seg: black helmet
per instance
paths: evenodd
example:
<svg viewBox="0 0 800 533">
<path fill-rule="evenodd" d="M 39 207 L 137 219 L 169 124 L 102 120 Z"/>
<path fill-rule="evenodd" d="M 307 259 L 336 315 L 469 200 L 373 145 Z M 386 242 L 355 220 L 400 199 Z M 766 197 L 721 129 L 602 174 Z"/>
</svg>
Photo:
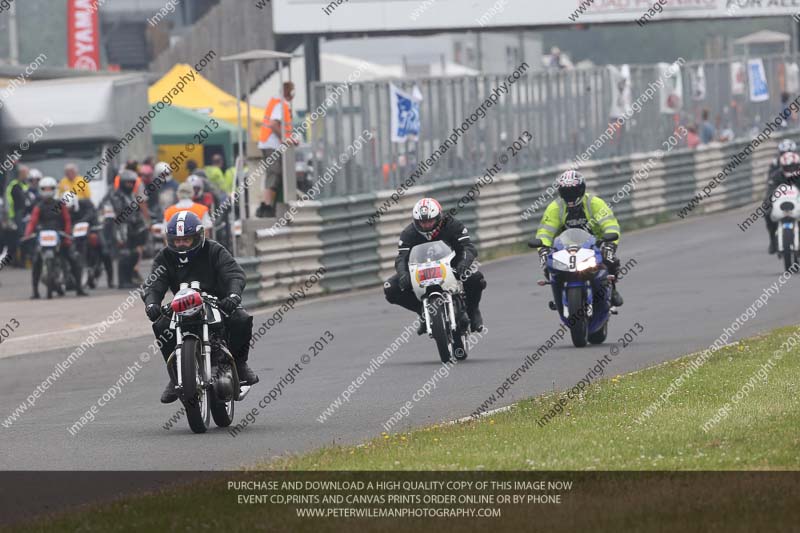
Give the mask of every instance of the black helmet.
<svg viewBox="0 0 800 533">
<path fill-rule="evenodd" d="M 569 207 L 574 207 L 581 204 L 584 195 L 586 190 L 585 180 L 583 176 L 580 172 L 574 170 L 570 170 L 563 173 L 556 181 L 556 185 L 559 194 Z"/>
<path fill-rule="evenodd" d="M 171 217 L 167 225 L 166 238 L 167 246 L 170 250 L 178 255 L 182 262 L 186 262 L 190 258 L 202 247 L 205 241 L 205 229 L 200 220 L 195 214 L 190 211 L 180 211 Z"/>
</svg>

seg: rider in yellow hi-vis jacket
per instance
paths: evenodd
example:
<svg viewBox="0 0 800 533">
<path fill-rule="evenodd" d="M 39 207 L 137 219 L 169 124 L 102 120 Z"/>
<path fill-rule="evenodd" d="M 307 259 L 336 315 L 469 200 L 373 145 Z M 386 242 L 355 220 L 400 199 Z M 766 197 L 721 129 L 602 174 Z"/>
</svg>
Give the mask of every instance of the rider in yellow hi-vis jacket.
<svg viewBox="0 0 800 533">
<path fill-rule="evenodd" d="M 550 203 L 543 214 L 536 236 L 545 245 L 539 249 L 540 259 L 543 267 L 555 237 L 566 229 L 581 228 L 599 238 L 606 234 L 612 233 L 621 234 L 619 223 L 611 209 L 606 202 L 597 196 L 586 193 L 585 179 L 581 173 L 570 170 L 563 173 L 555 182 L 560 197 Z M 616 255 L 618 240 L 602 244 L 602 254 L 609 273 L 616 276 L 619 270 L 620 262 Z M 622 305 L 623 299 L 613 284 L 611 303 L 617 308 Z"/>
</svg>

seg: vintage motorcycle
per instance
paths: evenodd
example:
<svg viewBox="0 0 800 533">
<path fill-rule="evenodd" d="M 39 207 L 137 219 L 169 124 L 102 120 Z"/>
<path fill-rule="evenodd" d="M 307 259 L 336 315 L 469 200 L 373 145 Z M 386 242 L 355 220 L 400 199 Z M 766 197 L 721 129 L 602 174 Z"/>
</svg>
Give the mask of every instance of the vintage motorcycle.
<svg viewBox="0 0 800 533">
<path fill-rule="evenodd" d="M 771 220 L 777 223 L 776 233 L 778 258 L 782 258 L 785 270 L 789 271 L 792 266 L 800 257 L 800 232 L 798 224 L 800 217 L 800 191 L 795 185 L 787 185 L 779 187 L 773 194 L 772 207 L 770 214 Z"/>
<path fill-rule="evenodd" d="M 62 244 L 62 238 L 69 238 L 70 236 L 62 231 L 52 230 L 41 230 L 37 233 L 32 235 L 21 241 L 23 243 L 36 238 L 37 246 L 35 254 L 40 256 L 42 267 L 41 282 L 45 284 L 47 291 L 47 298 L 51 299 L 54 292 L 62 296 L 65 294 L 65 273 L 69 270 L 68 265 L 64 265 L 60 253 L 60 248 Z"/>
<path fill-rule="evenodd" d="M 240 384 L 234 359 L 228 348 L 227 336 L 223 323 L 223 312 L 219 307 L 217 298 L 200 290 L 199 282 L 183 283 L 169 305 L 162 309 L 170 319 L 170 329 L 175 330 L 176 348 L 169 358 L 167 364 L 168 370 L 184 407 L 191 430 L 195 433 L 204 433 L 210 425 L 211 417 L 218 427 L 227 427 L 232 423 L 234 416 L 234 402 L 243 400 L 252 386 Z"/>
<path fill-rule="evenodd" d="M 456 275 L 450 264 L 456 253 L 443 241 L 432 241 L 415 246 L 409 253 L 409 271 L 413 290 L 416 297 L 422 302 L 428 335 L 434 338 L 442 363 L 448 363 L 453 357 L 457 360 L 467 359 L 467 338 L 469 330 L 469 319 L 466 312 L 465 295 L 462 282 Z"/>
</svg>

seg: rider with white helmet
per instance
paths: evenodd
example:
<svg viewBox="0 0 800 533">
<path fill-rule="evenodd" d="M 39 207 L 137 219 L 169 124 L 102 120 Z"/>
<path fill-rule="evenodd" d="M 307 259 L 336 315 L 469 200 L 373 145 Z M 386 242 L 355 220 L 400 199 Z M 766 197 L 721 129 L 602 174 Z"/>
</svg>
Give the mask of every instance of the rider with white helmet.
<svg viewBox="0 0 800 533">
<path fill-rule="evenodd" d="M 25 231 L 25 238 L 31 236 L 34 232 L 42 230 L 53 230 L 62 232 L 68 235 L 72 234 L 72 219 L 65 203 L 56 199 L 56 191 L 58 184 L 53 177 L 45 177 L 40 180 L 39 189 L 41 199 L 32 210 L 30 219 Z M 82 280 L 82 274 L 80 265 L 71 252 L 71 240 L 67 237 L 62 239 L 59 253 L 64 261 L 69 265 L 76 280 Z M 32 299 L 40 298 L 38 287 L 42 269 L 42 256 L 38 253 L 34 261 L 32 274 L 33 290 Z M 79 296 L 89 296 L 78 282 L 75 293 Z"/>
<path fill-rule="evenodd" d="M 408 262 L 411 249 L 415 246 L 426 242 L 440 240 L 449 245 L 456 253 L 452 266 L 457 276 L 462 277 L 466 300 L 466 305 L 472 331 L 483 331 L 483 321 L 479 306 L 482 293 L 486 286 L 486 282 L 482 272 L 470 268 L 478 255 L 467 228 L 455 218 L 449 215 L 445 215 L 439 202 L 432 198 L 423 198 L 417 202 L 412 211 L 412 222 L 401 232 L 395 264 L 396 273 L 384 283 L 384 290 L 387 301 L 420 314 L 420 326 L 417 332 L 421 335 L 427 330 L 422 313 L 422 305 L 413 292 L 409 272 Z"/>
</svg>

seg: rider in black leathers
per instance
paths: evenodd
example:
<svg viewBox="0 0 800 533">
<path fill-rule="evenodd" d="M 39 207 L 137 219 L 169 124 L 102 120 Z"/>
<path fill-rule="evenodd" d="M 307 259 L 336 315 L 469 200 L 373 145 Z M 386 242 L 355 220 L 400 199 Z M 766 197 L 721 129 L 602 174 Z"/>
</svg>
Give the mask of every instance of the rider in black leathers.
<svg viewBox="0 0 800 533">
<path fill-rule="evenodd" d="M 137 264 L 148 234 L 148 227 L 142 210 L 143 202 L 136 198 L 137 194 L 134 189 L 138 176 L 132 170 L 123 170 L 120 174 L 120 185 L 118 189 L 109 194 L 103 203 L 111 204 L 114 214 L 114 218 L 105 218 L 104 223 L 104 235 L 108 242 L 112 243 L 118 259 L 118 288 L 123 289 L 135 288 L 134 273 Z"/>
<path fill-rule="evenodd" d="M 153 332 L 157 338 L 163 338 L 169 327 L 169 319 L 162 314 L 161 303 L 168 289 L 175 294 L 182 283 L 199 282 L 202 290 L 219 298 L 219 306 L 227 315 L 223 321 L 229 338 L 229 349 L 234 358 L 239 379 L 244 384 L 254 384 L 260 380 L 248 365 L 253 318 L 241 305 L 241 296 L 246 284 L 246 277 L 242 268 L 223 246 L 212 240 L 205 239 L 205 229 L 197 216 L 188 211 L 181 211 L 172 216 L 167 225 L 167 246 L 154 257 L 151 274 L 145 284 L 144 300 L 146 313 L 153 324 Z M 171 403 L 178 398 L 173 384 L 170 380 L 161 398 L 162 403 Z M 170 337 L 160 348 L 166 362 L 175 348 L 175 338 Z"/>
<path fill-rule="evenodd" d="M 408 262 L 411 249 L 417 245 L 437 240 L 447 243 L 456 253 L 452 266 L 457 276 L 462 279 L 465 292 L 466 305 L 472 331 L 483 331 L 483 320 L 479 307 L 482 293 L 486 286 L 486 281 L 482 273 L 476 269 L 471 268 L 478 255 L 467 228 L 459 221 L 450 215 L 445 216 L 439 203 L 430 197 L 421 200 L 415 205 L 412 215 L 413 221 L 401 232 L 395 264 L 396 273 L 384 283 L 384 290 L 387 301 L 418 313 L 421 318 L 418 333 L 422 334 L 427 330 L 422 313 L 422 304 L 413 292 L 409 273 Z"/>
</svg>

